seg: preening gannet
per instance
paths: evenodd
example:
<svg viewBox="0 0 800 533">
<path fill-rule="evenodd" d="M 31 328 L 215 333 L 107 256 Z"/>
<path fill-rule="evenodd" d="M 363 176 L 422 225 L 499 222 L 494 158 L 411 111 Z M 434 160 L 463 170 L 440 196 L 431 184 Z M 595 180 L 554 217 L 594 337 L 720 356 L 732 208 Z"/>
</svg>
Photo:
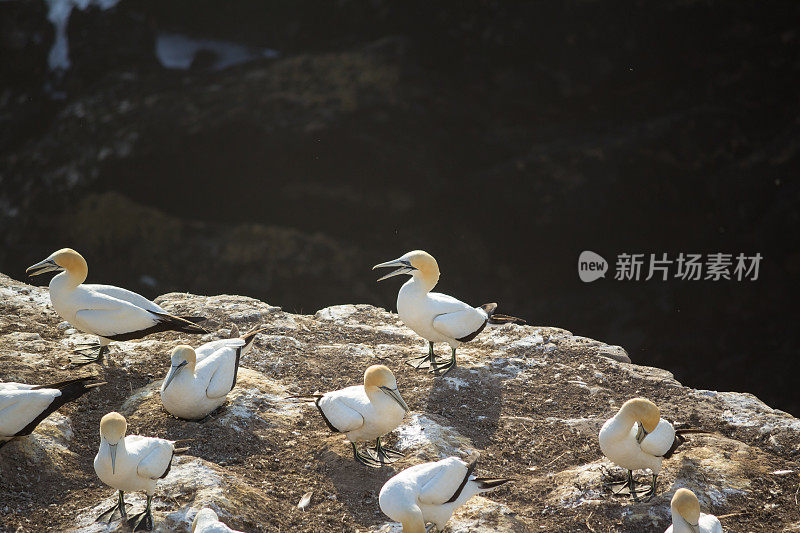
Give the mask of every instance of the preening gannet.
<svg viewBox="0 0 800 533">
<path fill-rule="evenodd" d="M 151 503 L 158 479 L 166 477 L 170 469 L 174 454 L 183 451 L 175 448 L 173 442 L 164 439 L 132 435 L 125 436 L 128 421 L 118 412 L 107 413 L 101 420 L 100 425 L 101 440 L 99 450 L 94 460 L 95 471 L 102 482 L 119 491 L 117 504 L 100 515 L 96 521 L 101 521 L 108 517 L 108 523 L 112 521 L 118 512 L 123 519 L 128 519 L 124 499 L 124 492 L 143 491 L 147 493 L 147 503 L 144 511 L 132 517 L 128 521 L 134 531 L 139 528 L 149 530 L 153 529 L 153 520 L 151 512 Z"/>
<path fill-rule="evenodd" d="M 191 527 L 190 533 L 242 533 L 237 530 L 233 530 L 219 520 L 218 515 L 210 508 L 207 507 L 202 509 L 196 514 Z"/>
<path fill-rule="evenodd" d="M 696 496 L 691 490 L 684 488 L 679 488 L 671 500 L 672 524 L 664 533 L 724 533 L 720 521 L 714 516 L 700 512 L 700 504 Z"/>
<path fill-rule="evenodd" d="M 433 372 L 438 374 L 442 369 L 446 373 L 456 366 L 456 348 L 463 343 L 471 340 L 483 330 L 487 323 L 513 323 L 524 324 L 525 320 L 495 313 L 498 304 L 492 303 L 476 308 L 445 294 L 430 292 L 438 282 L 440 274 L 436 260 L 427 252 L 416 250 L 405 254 L 397 259 L 376 265 L 372 269 L 380 268 L 399 267 L 395 270 L 377 280 L 380 281 L 397 275 L 406 274 L 411 275 L 411 279 L 404 284 L 399 291 L 397 301 L 398 314 L 405 325 L 430 342 L 428 354 L 411 360 L 419 362 L 414 367 L 420 368 L 428 364 Z M 436 363 L 434 349 L 434 342 L 447 342 L 452 350 L 451 359 L 444 363 Z"/>
<path fill-rule="evenodd" d="M 171 414 L 177 417 L 192 420 L 202 419 L 224 403 L 227 395 L 235 385 L 241 357 L 250 349 L 259 330 L 255 330 L 242 337 L 225 339 L 210 342 L 201 346 L 196 350 L 186 345 L 177 346 L 173 351 L 171 357 L 171 367 L 161 386 L 161 399 L 164 406 Z"/>
<path fill-rule="evenodd" d="M 87 383 L 94 378 L 84 377 L 47 385 L 30 385 L 18 383 L 0 383 L 0 449 L 9 441 L 16 437 L 30 435 L 37 425 L 48 416 L 64 404 L 78 398 L 87 392 L 104 383 Z"/>
<path fill-rule="evenodd" d="M 352 446 L 354 458 L 366 466 L 378 468 L 396 461 L 404 455 L 399 452 L 381 447 L 380 437 L 390 432 L 400 425 L 406 412 L 410 410 L 399 392 L 395 376 L 390 369 L 382 365 L 372 365 L 364 373 L 364 385 L 352 386 L 315 397 L 315 403 L 328 427 L 333 431 L 345 433 Z M 376 440 L 376 447 L 359 453 L 356 442 Z"/>
<path fill-rule="evenodd" d="M 603 424 L 599 434 L 599 444 L 604 455 L 619 466 L 628 470 L 627 478 L 622 485 L 621 494 L 626 488 L 635 500 L 639 500 L 633 477 L 633 470 L 648 469 L 652 472 L 652 483 L 650 489 L 645 495 L 649 500 L 656 493 L 657 477 L 661 469 L 663 459 L 670 457 L 685 440 L 683 433 L 697 432 L 693 430 L 684 430 L 676 431 L 668 421 L 660 418 L 660 410 L 653 402 L 644 398 L 634 398 L 625 402 L 616 415 Z"/>
<path fill-rule="evenodd" d="M 53 253 L 46 259 L 29 267 L 26 271 L 30 277 L 53 271 L 61 272 L 50 280 L 49 292 L 52 305 L 59 315 L 79 330 L 99 336 L 99 344 L 88 344 L 75 352 L 83 354 L 72 358 L 73 363 L 84 364 L 101 361 L 110 341 L 124 341 L 141 338 L 152 333 L 167 331 L 177 331 L 187 333 L 208 333 L 205 329 L 194 323 L 204 321 L 205 317 L 180 317 L 171 315 L 155 303 L 132 291 L 108 285 L 84 284 L 89 270 L 85 259 L 75 250 L 64 248 Z M 96 351 L 94 356 L 86 355 Z"/>
<path fill-rule="evenodd" d="M 455 510 L 473 496 L 503 484 L 510 480 L 499 478 L 477 478 L 472 475 L 477 462 L 477 458 L 467 463 L 455 457 L 450 457 L 439 461 L 420 464 L 406 469 L 394 476 L 385 483 L 380 492 L 379 503 L 382 512 L 392 519 L 401 523 L 403 533 L 426 533 L 426 523 L 432 523 L 434 530 L 442 531 Z"/>
</svg>

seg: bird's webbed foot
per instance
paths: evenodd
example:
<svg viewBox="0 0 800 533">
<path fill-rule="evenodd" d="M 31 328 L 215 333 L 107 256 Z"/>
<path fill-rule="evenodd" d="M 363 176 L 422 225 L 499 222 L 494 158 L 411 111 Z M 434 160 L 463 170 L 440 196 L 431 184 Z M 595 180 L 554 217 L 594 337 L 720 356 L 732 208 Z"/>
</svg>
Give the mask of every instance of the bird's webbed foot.
<svg viewBox="0 0 800 533">
<path fill-rule="evenodd" d="M 453 348 L 451 358 L 447 361 L 442 363 L 438 363 L 432 362 L 430 366 L 431 370 L 430 370 L 433 374 L 438 375 L 445 376 L 457 366 L 456 359 L 456 352 Z"/>
<path fill-rule="evenodd" d="M 148 510 L 133 516 L 128 520 L 128 524 L 134 532 L 137 531 L 152 531 L 154 527 L 152 513 Z"/>
<path fill-rule="evenodd" d="M 655 496 L 657 489 L 657 476 L 655 473 L 652 477 L 651 488 L 643 495 L 645 503 L 649 501 Z"/>
<path fill-rule="evenodd" d="M 150 531 L 154 529 L 154 524 L 151 509 L 152 496 L 148 495 L 146 508 L 140 513 L 133 516 L 128 520 L 128 524 L 132 529 L 133 532 L 138 531 Z"/>
<path fill-rule="evenodd" d="M 105 521 L 109 524 L 119 517 L 126 521 L 127 516 L 123 494 L 123 491 L 119 491 L 119 498 L 117 504 L 97 516 L 96 522 L 100 522 Z"/>
<path fill-rule="evenodd" d="M 647 486 L 636 482 L 631 471 L 629 471 L 625 479 L 620 481 L 607 482 L 603 484 L 616 496 L 628 496 L 633 497 L 634 501 L 638 501 L 639 494 L 644 493 L 648 490 Z"/>
<path fill-rule="evenodd" d="M 364 452 L 372 459 L 381 465 L 394 463 L 403 458 L 404 458 L 404 454 L 396 450 L 383 447 L 380 442 L 380 438 L 376 439 L 376 444 L 375 448 L 369 448 Z"/>
<path fill-rule="evenodd" d="M 368 448 L 364 451 L 359 451 L 355 443 L 351 443 L 353 450 L 354 458 L 360 463 L 371 468 L 380 468 L 385 465 L 393 463 L 403 457 L 401 453 L 394 450 L 390 450 L 380 447 L 374 449 Z"/>
<path fill-rule="evenodd" d="M 70 357 L 70 362 L 74 365 L 81 366 L 93 363 L 98 363 L 102 362 L 104 356 L 109 350 L 108 345 L 101 345 L 97 343 L 76 344 L 77 348 L 72 352 L 77 355 Z"/>
<path fill-rule="evenodd" d="M 406 360 L 406 364 L 408 364 L 416 369 L 424 369 L 429 368 L 436 364 L 433 342 L 429 342 L 429 350 L 427 354 L 420 356 L 414 357 L 410 359 Z"/>
</svg>

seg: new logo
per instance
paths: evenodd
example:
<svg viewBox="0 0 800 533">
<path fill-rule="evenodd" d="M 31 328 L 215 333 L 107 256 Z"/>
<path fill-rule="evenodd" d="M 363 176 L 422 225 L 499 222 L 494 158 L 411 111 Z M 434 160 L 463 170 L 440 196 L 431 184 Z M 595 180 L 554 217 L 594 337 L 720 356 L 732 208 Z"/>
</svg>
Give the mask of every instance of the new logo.
<svg viewBox="0 0 800 533">
<path fill-rule="evenodd" d="M 578 273 L 581 281 L 588 283 L 604 277 L 608 269 L 608 263 L 603 257 L 596 253 L 588 250 L 581 253 L 578 259 Z"/>
</svg>

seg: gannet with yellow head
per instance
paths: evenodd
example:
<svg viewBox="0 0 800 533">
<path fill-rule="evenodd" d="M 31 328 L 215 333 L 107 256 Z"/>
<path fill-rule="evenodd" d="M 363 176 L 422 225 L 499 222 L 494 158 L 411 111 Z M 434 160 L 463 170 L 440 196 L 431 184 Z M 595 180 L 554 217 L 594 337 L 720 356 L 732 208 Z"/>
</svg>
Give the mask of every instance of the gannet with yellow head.
<svg viewBox="0 0 800 533">
<path fill-rule="evenodd" d="M 383 513 L 392 519 L 401 523 L 403 533 L 426 533 L 426 523 L 432 523 L 434 530 L 442 531 L 455 510 L 473 496 L 506 483 L 510 479 L 498 478 L 478 478 L 472 475 L 477 463 L 477 457 L 469 463 L 455 457 L 450 457 L 439 461 L 420 464 L 407 468 L 388 480 L 381 489 L 379 496 L 379 505 Z"/>
<path fill-rule="evenodd" d="M 94 460 L 94 469 L 100 480 L 107 485 L 118 490 L 118 504 L 107 510 L 98 517 L 97 521 L 104 520 L 107 516 L 109 524 L 118 512 L 124 520 L 128 519 L 125 507 L 124 492 L 143 491 L 148 495 L 145 511 L 132 517 L 128 521 L 134 531 L 138 529 L 153 530 L 153 522 L 151 508 L 152 498 L 155 492 L 157 480 L 165 477 L 169 472 L 174 454 L 180 450 L 176 450 L 173 442 L 165 439 L 132 435 L 126 436 L 127 420 L 118 412 L 110 412 L 101 419 L 100 426 L 101 440 L 99 450 Z"/>
<path fill-rule="evenodd" d="M 202 509 L 196 514 L 191 527 L 190 533 L 242 533 L 237 530 L 232 529 L 218 519 L 219 518 L 215 511 L 207 507 Z"/>
<path fill-rule="evenodd" d="M 241 337 L 218 340 L 207 343 L 194 350 L 191 346 L 181 345 L 174 348 L 171 357 L 171 367 L 161 386 L 161 401 L 168 412 L 177 417 L 192 420 L 202 419 L 224 403 L 228 394 L 235 385 L 241 357 L 250 349 L 259 330 L 255 330 Z"/>
<path fill-rule="evenodd" d="M 82 354 L 71 359 L 75 364 L 84 364 L 101 361 L 111 341 L 124 341 L 141 338 L 152 333 L 167 331 L 177 331 L 187 333 L 208 333 L 205 329 L 195 324 L 206 319 L 202 317 L 181 317 L 171 315 L 155 303 L 136 293 L 119 287 L 84 283 L 88 273 L 88 267 L 84 258 L 73 249 L 65 248 L 52 253 L 49 257 L 25 270 L 30 277 L 53 271 L 61 272 L 50 280 L 49 292 L 52 305 L 60 316 L 79 330 L 99 336 L 98 344 L 85 345 L 75 352 Z"/>
<path fill-rule="evenodd" d="M 472 340 L 484 329 L 487 323 L 513 323 L 524 324 L 525 320 L 495 313 L 498 304 L 492 303 L 476 308 L 448 295 L 431 292 L 438 282 L 440 274 L 437 262 L 430 254 L 421 250 L 416 250 L 407 253 L 397 259 L 376 265 L 372 269 L 399 267 L 377 280 L 381 281 L 394 276 L 406 274 L 412 277 L 399 290 L 397 301 L 398 314 L 405 325 L 429 342 L 429 354 L 412 359 L 419 362 L 414 367 L 420 368 L 427 364 L 435 374 L 443 370 L 447 373 L 456 366 L 456 350 L 462 343 Z M 450 345 L 452 352 L 450 360 L 440 364 L 436 363 L 433 344 L 437 342 L 445 342 Z"/>
<path fill-rule="evenodd" d="M 616 492 L 621 494 L 626 488 L 634 499 L 638 501 L 638 495 L 633 478 L 633 470 L 648 469 L 652 472 L 652 483 L 650 489 L 645 495 L 649 500 L 656 493 L 657 477 L 661 469 L 663 459 L 670 457 L 685 440 L 681 434 L 676 432 L 671 423 L 660 417 L 660 409 L 651 401 L 644 398 L 635 398 L 626 401 L 614 417 L 605 422 L 599 433 L 599 442 L 602 453 L 617 465 L 628 470 L 627 478 L 622 485 L 623 490 Z"/>
<path fill-rule="evenodd" d="M 390 432 L 399 426 L 409 408 L 400 394 L 395 376 L 390 369 L 383 365 L 372 365 L 364 373 L 364 384 L 326 393 L 316 397 L 315 403 L 325 422 L 332 431 L 345 433 L 351 444 L 355 459 L 365 465 L 376 468 L 394 462 L 404 456 L 400 452 L 381 447 L 380 437 Z M 356 442 L 376 440 L 376 448 L 361 452 L 357 449 Z"/>
<path fill-rule="evenodd" d="M 30 435 L 39 423 L 63 405 L 78 398 L 103 383 L 88 383 L 95 378 L 84 377 L 46 385 L 32 385 L 10 382 L 0 384 L 0 449 L 13 438 Z"/>
<path fill-rule="evenodd" d="M 671 501 L 672 524 L 664 533 L 723 533 L 722 525 L 718 519 L 712 515 L 701 513 L 700 504 L 698 498 L 691 490 L 684 488 L 679 488 L 674 495 Z"/>
</svg>

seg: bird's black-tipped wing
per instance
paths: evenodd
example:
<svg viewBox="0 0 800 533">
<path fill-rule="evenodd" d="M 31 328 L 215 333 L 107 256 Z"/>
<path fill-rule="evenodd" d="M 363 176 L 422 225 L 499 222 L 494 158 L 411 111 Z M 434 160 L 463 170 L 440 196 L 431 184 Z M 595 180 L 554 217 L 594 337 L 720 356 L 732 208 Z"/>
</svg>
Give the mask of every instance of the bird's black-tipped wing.
<svg viewBox="0 0 800 533">
<path fill-rule="evenodd" d="M 467 470 L 465 475 L 462 481 L 450 499 L 444 503 L 451 503 L 456 501 L 460 495 L 469 480 L 472 473 L 475 469 L 477 465 L 478 458 L 476 455 L 467 466 Z"/>
<path fill-rule="evenodd" d="M 63 405 L 78 398 L 96 387 L 88 382 L 95 379 L 91 377 L 84 377 L 46 385 L 35 386 L 33 389 L 57 389 L 61 391 L 61 395 L 55 398 L 51 404 L 26 426 L 13 436 L 16 437 L 30 435 L 39 423 Z"/>
<path fill-rule="evenodd" d="M 193 320 L 201 321 L 201 317 L 188 317 L 189 319 L 155 311 L 149 310 L 147 311 L 156 316 L 157 320 L 153 326 L 144 329 L 112 335 L 103 335 L 103 337 L 115 341 L 127 341 L 142 338 L 151 334 L 168 331 L 175 331 L 184 333 L 199 334 L 209 333 L 206 329 L 194 323 Z"/>
</svg>

